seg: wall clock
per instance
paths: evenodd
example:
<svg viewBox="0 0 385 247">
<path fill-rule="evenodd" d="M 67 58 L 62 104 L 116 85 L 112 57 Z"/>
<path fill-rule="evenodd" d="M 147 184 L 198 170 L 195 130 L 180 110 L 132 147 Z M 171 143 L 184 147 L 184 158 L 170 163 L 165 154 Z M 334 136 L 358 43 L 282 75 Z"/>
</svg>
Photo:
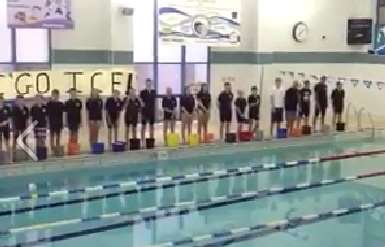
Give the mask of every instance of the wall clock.
<svg viewBox="0 0 385 247">
<path fill-rule="evenodd" d="M 309 33 L 309 29 L 308 25 L 304 22 L 303 23 L 302 21 L 295 24 L 292 31 L 292 35 L 294 40 L 301 43 L 307 40 Z"/>
</svg>

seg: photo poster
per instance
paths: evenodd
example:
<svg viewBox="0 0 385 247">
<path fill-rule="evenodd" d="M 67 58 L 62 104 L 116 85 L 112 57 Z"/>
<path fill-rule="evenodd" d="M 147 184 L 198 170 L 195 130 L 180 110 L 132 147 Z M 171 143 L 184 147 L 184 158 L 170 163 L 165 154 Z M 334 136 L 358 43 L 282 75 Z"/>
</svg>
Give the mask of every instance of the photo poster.
<svg viewBox="0 0 385 247">
<path fill-rule="evenodd" d="M 74 23 L 72 18 L 71 5 L 71 0 L 7 0 L 7 5 L 8 27 L 13 28 L 29 28 L 52 29 L 74 29 Z"/>
<path fill-rule="evenodd" d="M 0 93 L 3 93 L 6 99 L 13 99 L 19 94 L 23 95 L 28 98 L 33 97 L 37 94 L 41 94 L 48 97 L 53 89 L 58 89 L 62 97 L 68 97 L 67 91 L 72 88 L 76 88 L 79 92 L 79 96 L 89 96 L 92 89 L 97 89 L 101 91 L 101 95 L 110 96 L 114 90 L 119 90 L 122 96 L 131 88 L 136 88 L 136 74 L 134 70 L 121 68 L 123 69 L 115 68 L 117 69 L 93 70 L 72 69 L 64 70 L 38 71 L 21 71 L 9 73 L 0 72 L 0 85 L 1 83 Z"/>
<path fill-rule="evenodd" d="M 161 42 L 167 44 L 202 44 L 210 46 L 227 47 L 235 47 L 240 45 L 241 39 L 241 0 L 161 0 L 159 3 L 159 37 Z"/>
</svg>

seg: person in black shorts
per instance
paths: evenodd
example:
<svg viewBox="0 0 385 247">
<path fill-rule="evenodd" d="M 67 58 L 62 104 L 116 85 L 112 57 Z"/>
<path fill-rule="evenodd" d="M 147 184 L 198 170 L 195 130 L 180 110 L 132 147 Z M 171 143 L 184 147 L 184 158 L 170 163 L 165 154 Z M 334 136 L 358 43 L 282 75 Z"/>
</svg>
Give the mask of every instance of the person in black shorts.
<svg viewBox="0 0 385 247">
<path fill-rule="evenodd" d="M 342 112 L 343 114 L 345 103 L 344 105 L 345 97 L 345 91 L 342 86 L 342 84 L 339 80 L 336 84 L 336 88 L 332 91 L 331 100 L 332 98 L 333 112 L 333 126 L 337 125 L 335 124 L 337 123 L 341 123 L 342 121 Z"/>
<path fill-rule="evenodd" d="M 16 150 L 16 141 L 19 136 L 26 130 L 28 124 L 29 114 L 29 109 L 26 107 L 23 95 L 17 95 L 15 104 L 14 105 L 12 109 L 12 119 L 14 131 L 13 140 L 13 149 Z M 23 141 L 26 145 L 26 138 L 24 138 Z"/>
<path fill-rule="evenodd" d="M 167 87 L 166 91 L 166 95 L 163 99 L 162 102 L 162 106 L 164 113 L 164 119 L 163 130 L 164 142 L 166 146 L 167 144 L 167 140 L 168 130 L 170 129 L 171 133 L 175 133 L 176 114 L 177 100 L 172 94 L 172 89 Z"/>
<path fill-rule="evenodd" d="M 103 117 L 103 105 L 104 105 L 103 101 L 100 96 L 101 91 L 98 89 L 92 89 L 91 92 L 90 98 L 87 99 L 86 103 L 86 107 L 88 119 L 89 131 L 89 143 L 91 148 L 93 144 L 94 144 L 98 142 L 99 138 L 99 131 L 102 123 Z"/>
<path fill-rule="evenodd" d="M 63 121 L 64 107 L 64 103 L 60 101 L 60 94 L 59 90 L 55 89 L 51 91 L 51 98 L 47 104 L 47 110 L 48 118 L 50 133 L 50 143 L 51 149 L 55 154 L 58 153 L 58 150 L 61 144 L 61 137 L 63 126 Z"/>
<path fill-rule="evenodd" d="M 315 130 L 317 122 L 317 121 L 320 115 L 321 115 L 321 127 L 323 127 L 325 123 L 325 117 L 328 106 L 328 88 L 326 84 L 327 78 L 326 76 L 322 76 L 320 82 L 316 85 L 314 89 L 315 99 L 315 114 L 313 123 L 313 127 Z"/>
<path fill-rule="evenodd" d="M 302 120 L 304 125 L 305 126 L 309 126 L 310 109 L 311 105 L 311 98 L 312 92 L 310 88 L 310 81 L 305 79 L 303 88 L 299 91 L 299 118 L 297 127 L 299 128 L 301 124 Z"/>
<path fill-rule="evenodd" d="M 259 129 L 260 111 L 260 103 L 261 101 L 260 96 L 258 93 L 258 88 L 257 86 L 253 86 L 251 89 L 251 93 L 248 99 L 249 109 L 249 131 L 254 133 Z"/>
<path fill-rule="evenodd" d="M 156 92 L 153 88 L 153 83 L 151 79 L 147 79 L 146 82 L 146 88 L 140 92 L 140 97 L 142 109 L 141 115 L 142 119 L 142 125 L 141 136 L 143 144 L 145 142 L 146 132 L 146 128 L 147 124 L 149 125 L 150 129 L 150 138 L 153 139 L 154 137 L 154 132 L 155 114 L 156 96 Z"/>
<path fill-rule="evenodd" d="M 246 122 L 246 111 L 247 101 L 242 90 L 238 90 L 237 93 L 237 97 L 234 104 L 235 106 L 237 119 L 238 127 L 238 134 L 242 131 L 243 127 L 243 123 L 244 125 Z"/>
<path fill-rule="evenodd" d="M 186 86 L 185 90 L 185 94 L 181 96 L 180 102 L 181 110 L 181 119 L 182 121 L 181 125 L 182 143 L 186 144 L 186 128 L 187 126 L 188 138 L 192 133 L 192 126 L 194 117 L 195 105 L 195 101 L 194 97 L 191 93 L 191 88 Z"/>
<path fill-rule="evenodd" d="M 105 107 L 106 111 L 106 119 L 108 130 L 108 141 L 110 148 L 112 144 L 112 129 L 114 132 L 114 141 L 117 142 L 118 138 L 118 133 L 120 118 L 120 114 L 122 110 L 123 106 L 123 102 L 120 98 L 120 91 L 116 90 L 113 91 L 113 96 L 108 98 L 106 101 Z"/>
<path fill-rule="evenodd" d="M 197 101 L 198 107 L 197 105 L 198 119 L 198 133 L 201 143 L 204 139 L 206 141 L 208 133 L 208 122 L 210 117 L 211 101 L 211 96 L 209 92 L 209 88 L 207 84 L 205 83 L 201 85 L 201 89 L 197 95 Z"/>
<path fill-rule="evenodd" d="M 78 137 L 79 129 L 82 123 L 82 107 L 83 109 L 82 101 L 77 97 L 77 93 L 79 93 L 79 91 L 74 88 L 72 88 L 67 92 L 70 94 L 70 98 L 65 102 L 65 106 L 66 120 L 67 126 L 69 130 L 69 142 L 76 143 L 78 143 Z"/>
<path fill-rule="evenodd" d="M 3 147 L 3 142 L 5 145 L 5 151 L 10 152 L 10 125 L 11 111 L 10 107 L 7 106 L 4 101 L 4 94 L 0 94 L 0 150 L 4 150 Z"/>
<path fill-rule="evenodd" d="M 129 143 L 130 138 L 129 137 L 130 128 L 131 126 L 132 134 L 132 138 L 135 139 L 137 138 L 137 127 L 139 115 L 141 107 L 141 103 L 139 98 L 137 97 L 135 88 L 134 90 L 132 87 L 129 91 L 127 96 L 124 101 L 124 108 L 125 112 L 124 119 L 126 128 L 125 129 L 125 138 L 127 143 Z"/>
<path fill-rule="evenodd" d="M 224 89 L 220 94 L 218 98 L 218 105 L 220 113 L 220 136 L 221 140 L 223 140 L 225 135 L 229 133 L 230 131 L 230 127 L 232 119 L 232 114 L 233 110 L 232 107 L 234 96 L 232 92 L 231 86 L 231 82 L 225 82 L 224 85 Z"/>
<path fill-rule="evenodd" d="M 37 94 L 34 99 L 34 103 L 31 109 L 31 114 L 32 122 L 36 124 L 34 129 L 36 144 L 37 147 L 45 147 L 47 126 L 47 107 L 44 103 L 44 100 L 42 95 L 41 94 Z"/>
<path fill-rule="evenodd" d="M 285 113 L 287 124 L 287 130 L 289 135 L 292 135 L 294 129 L 295 121 L 297 120 L 298 116 L 299 95 L 298 87 L 299 85 L 298 81 L 295 80 L 290 88 L 286 90 L 285 95 L 285 103 L 284 101 L 285 107 Z"/>
</svg>

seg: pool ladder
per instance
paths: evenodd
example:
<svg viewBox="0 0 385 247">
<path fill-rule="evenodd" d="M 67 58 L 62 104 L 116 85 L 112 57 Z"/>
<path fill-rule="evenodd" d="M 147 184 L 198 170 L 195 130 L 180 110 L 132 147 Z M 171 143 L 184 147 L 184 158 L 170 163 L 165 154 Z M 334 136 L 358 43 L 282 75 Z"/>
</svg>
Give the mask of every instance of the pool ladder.
<svg viewBox="0 0 385 247">
<path fill-rule="evenodd" d="M 347 129 L 350 123 L 350 110 L 352 109 L 356 118 L 357 126 L 357 131 L 359 132 L 363 132 L 364 130 L 364 128 L 362 126 L 362 120 L 364 113 L 366 113 L 368 118 L 371 125 L 371 137 L 374 138 L 375 136 L 375 125 L 372 113 L 368 111 L 363 107 L 362 107 L 359 109 L 358 109 L 351 103 L 349 103 L 347 107 L 346 114 L 346 127 Z"/>
</svg>

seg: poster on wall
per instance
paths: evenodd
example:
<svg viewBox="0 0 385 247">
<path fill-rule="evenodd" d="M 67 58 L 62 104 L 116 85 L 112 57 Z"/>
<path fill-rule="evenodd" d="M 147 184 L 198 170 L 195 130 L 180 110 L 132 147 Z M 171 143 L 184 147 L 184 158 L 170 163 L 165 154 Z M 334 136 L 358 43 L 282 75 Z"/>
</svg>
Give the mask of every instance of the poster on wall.
<svg viewBox="0 0 385 247">
<path fill-rule="evenodd" d="M 71 0 L 7 0 L 7 5 L 8 27 L 13 28 L 32 28 L 55 29 L 72 29 L 74 25 L 71 14 Z"/>
<path fill-rule="evenodd" d="M 161 0 L 159 3 L 159 38 L 163 43 L 180 44 L 196 43 L 211 46 L 239 46 L 241 41 L 240 26 L 241 28 L 241 0 Z"/>
<path fill-rule="evenodd" d="M 63 96 L 67 95 L 66 92 L 71 88 L 75 88 L 82 92 L 79 94 L 88 96 L 93 88 L 101 90 L 102 95 L 111 95 L 114 90 L 118 90 L 124 94 L 129 89 L 136 86 L 135 70 L 115 68 L 117 69 L 103 70 L 93 70 L 73 69 L 63 70 L 41 71 L 21 71 L 10 73 L 0 73 L 0 84 L 2 85 L 0 92 L 3 93 L 5 98 L 10 99 L 14 98 L 20 94 L 26 97 L 32 97 L 38 93 L 49 97 L 52 89 L 58 89 Z"/>
</svg>

